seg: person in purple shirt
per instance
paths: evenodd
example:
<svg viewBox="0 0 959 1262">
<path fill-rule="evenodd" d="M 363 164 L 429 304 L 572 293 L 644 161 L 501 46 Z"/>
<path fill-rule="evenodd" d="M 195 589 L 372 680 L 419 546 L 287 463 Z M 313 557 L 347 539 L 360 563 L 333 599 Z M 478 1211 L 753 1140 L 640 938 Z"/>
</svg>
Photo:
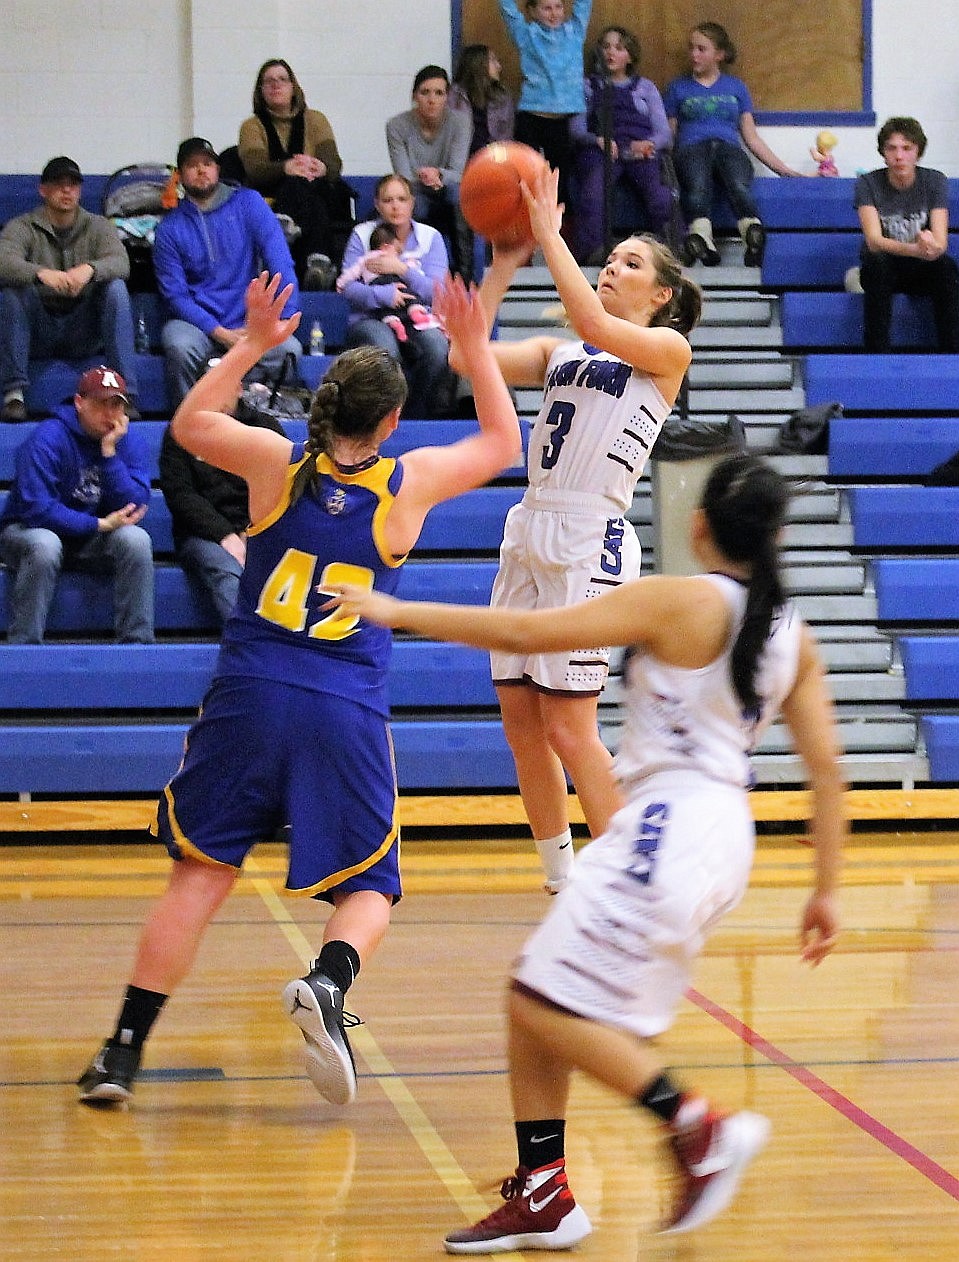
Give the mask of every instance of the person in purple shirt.
<svg viewBox="0 0 959 1262">
<path fill-rule="evenodd" d="M 123 377 L 114 369 L 101 364 L 80 376 L 73 402 L 57 409 L 52 417 L 39 423 L 17 450 L 15 476 L 0 522 L 0 557 L 15 573 L 9 596 L 8 643 L 41 644 L 60 569 L 114 573 L 114 616 L 116 636 L 121 643 L 153 643 L 154 574 L 151 538 L 139 524 L 149 505 L 150 481 L 146 453 L 138 436 L 129 429 L 127 385 Z"/>
<path fill-rule="evenodd" d="M 701 259 L 708 267 L 721 263 L 713 236 L 712 219 L 714 180 L 722 186 L 734 212 L 745 248 L 744 265 L 761 266 L 766 238 L 752 190 L 753 166 L 743 147 L 780 177 L 800 175 L 781 160 L 759 136 L 754 119 L 752 102 L 745 82 L 724 70 L 736 60 L 736 49 L 724 27 L 715 22 L 702 22 L 691 30 L 688 47 L 692 73 L 671 81 L 664 95 L 665 110 L 674 133 L 674 159 L 688 232 L 683 245 L 684 262 L 691 264 Z"/>
<path fill-rule="evenodd" d="M 673 210 L 673 194 L 662 178 L 661 155 L 671 147 L 672 136 L 659 90 L 652 81 L 639 75 L 641 51 L 637 37 L 625 27 L 613 25 L 602 30 L 594 46 L 594 71 L 585 81 L 586 112 L 573 118 L 570 129 L 576 148 L 576 190 L 574 210 L 574 227 L 577 260 L 583 263 L 604 249 L 610 225 L 605 223 L 606 140 L 608 136 L 610 187 L 626 181 L 636 190 L 652 232 L 663 238 Z"/>
<path fill-rule="evenodd" d="M 158 287 L 171 317 L 163 327 L 162 337 L 171 402 L 175 408 L 204 371 L 211 357 L 221 357 L 243 334 L 247 285 L 264 269 L 294 286 L 284 315 L 289 316 L 301 308 L 293 263 L 279 220 L 258 192 L 221 182 L 219 156 L 207 139 L 193 136 L 179 144 L 176 164 L 184 196 L 179 206 L 163 219 L 155 234 L 154 261 Z M 266 380 L 275 377 L 288 354 L 301 355 L 301 343 L 292 335 L 262 358 L 253 373 Z"/>
<path fill-rule="evenodd" d="M 370 238 L 378 223 L 392 224 L 401 248 L 399 253 L 393 252 L 367 260 L 370 271 L 394 278 L 391 285 L 355 278 L 344 285 L 341 291 L 352 307 L 346 346 L 371 345 L 381 347 L 402 366 L 409 388 L 406 414 L 417 418 L 447 414 L 455 379 L 448 365 L 448 340 L 440 328 L 419 329 L 417 336 L 401 343 L 392 329 L 383 322 L 384 309 L 393 308 L 398 312 L 412 302 L 431 309 L 435 283 L 442 281 L 450 267 L 444 239 L 438 230 L 413 219 L 414 196 L 408 179 L 392 173 L 379 179 L 373 199 L 378 219 L 357 225 L 347 243 L 343 260 L 344 274 L 370 251 Z"/>
</svg>

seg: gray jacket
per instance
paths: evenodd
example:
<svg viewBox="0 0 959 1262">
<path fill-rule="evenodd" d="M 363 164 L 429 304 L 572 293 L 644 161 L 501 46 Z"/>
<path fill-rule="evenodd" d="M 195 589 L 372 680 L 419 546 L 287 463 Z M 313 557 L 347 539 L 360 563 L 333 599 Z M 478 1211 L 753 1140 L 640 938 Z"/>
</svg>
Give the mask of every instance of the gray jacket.
<svg viewBox="0 0 959 1262">
<path fill-rule="evenodd" d="M 129 259 L 113 221 L 79 207 L 74 225 L 62 236 L 57 234 L 46 215 L 42 205 L 29 212 L 13 218 L 0 230 L 0 286 L 22 288 L 34 283 L 39 270 L 48 269 L 64 271 L 81 264 L 90 264 L 95 270 L 94 281 L 100 283 L 127 278 L 129 274 Z"/>
</svg>

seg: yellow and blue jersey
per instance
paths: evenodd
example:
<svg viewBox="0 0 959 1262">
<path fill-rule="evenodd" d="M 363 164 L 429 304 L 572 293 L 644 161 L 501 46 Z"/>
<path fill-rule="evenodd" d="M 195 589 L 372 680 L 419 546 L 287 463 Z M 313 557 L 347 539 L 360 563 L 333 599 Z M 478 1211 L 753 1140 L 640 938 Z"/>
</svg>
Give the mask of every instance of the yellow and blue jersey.
<svg viewBox="0 0 959 1262">
<path fill-rule="evenodd" d="M 307 456 L 301 443 L 292 452 L 284 493 L 272 512 L 249 528 L 246 563 L 240 582 L 236 608 L 225 626 L 216 676 L 253 676 L 345 697 L 387 715 L 386 679 L 391 647 L 391 631 L 323 608 L 330 597 L 329 584 L 345 582 L 394 593 L 405 556 L 392 556 L 384 538 L 384 522 L 402 481 L 402 467 L 396 460 L 379 457 L 369 465 L 345 472 L 324 455 Z M 292 483 L 304 460 L 316 459 L 317 478 L 294 503 L 289 503 Z"/>
</svg>

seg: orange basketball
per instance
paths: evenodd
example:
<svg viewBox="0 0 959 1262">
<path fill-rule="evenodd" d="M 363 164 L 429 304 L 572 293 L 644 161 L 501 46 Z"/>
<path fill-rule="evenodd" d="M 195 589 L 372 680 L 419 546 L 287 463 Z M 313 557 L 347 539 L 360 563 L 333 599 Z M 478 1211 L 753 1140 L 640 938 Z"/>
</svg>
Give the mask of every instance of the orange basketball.
<svg viewBox="0 0 959 1262">
<path fill-rule="evenodd" d="M 464 217 L 471 228 L 497 245 L 514 246 L 532 240 L 529 218 L 520 187 L 521 180 L 532 186 L 538 173 L 548 167 L 540 153 L 521 143 L 508 141 L 498 141 L 490 144 L 473 155 L 466 165 L 460 187 L 460 204 Z"/>
</svg>

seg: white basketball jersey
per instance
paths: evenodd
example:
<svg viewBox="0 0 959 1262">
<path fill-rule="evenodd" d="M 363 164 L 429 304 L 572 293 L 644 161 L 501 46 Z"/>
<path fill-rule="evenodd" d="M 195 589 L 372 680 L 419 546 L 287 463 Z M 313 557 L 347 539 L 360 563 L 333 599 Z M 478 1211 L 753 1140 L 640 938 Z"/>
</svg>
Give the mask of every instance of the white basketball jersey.
<svg viewBox="0 0 959 1262">
<path fill-rule="evenodd" d="M 726 648 L 713 662 L 697 670 L 668 665 L 642 649 L 632 650 L 627 661 L 623 733 L 615 761 L 615 773 L 627 789 L 631 783 L 661 771 L 689 769 L 714 779 L 749 788 L 753 780 L 748 755 L 794 685 L 797 671 L 802 622 L 792 603 L 785 604 L 774 617 L 770 634 L 758 665 L 757 690 L 761 703 L 759 715 L 745 714 L 730 675 L 731 653 L 746 606 L 746 588 L 725 575 L 704 575 L 720 588 L 735 615 Z"/>
<path fill-rule="evenodd" d="M 561 344 L 550 357 L 545 380 L 543 403 L 531 433 L 528 458 L 528 480 L 532 487 L 595 494 L 610 499 L 624 514 L 631 504 L 634 488 L 645 467 L 651 449 L 671 408 L 648 376 L 614 356 L 577 340 Z"/>
</svg>

